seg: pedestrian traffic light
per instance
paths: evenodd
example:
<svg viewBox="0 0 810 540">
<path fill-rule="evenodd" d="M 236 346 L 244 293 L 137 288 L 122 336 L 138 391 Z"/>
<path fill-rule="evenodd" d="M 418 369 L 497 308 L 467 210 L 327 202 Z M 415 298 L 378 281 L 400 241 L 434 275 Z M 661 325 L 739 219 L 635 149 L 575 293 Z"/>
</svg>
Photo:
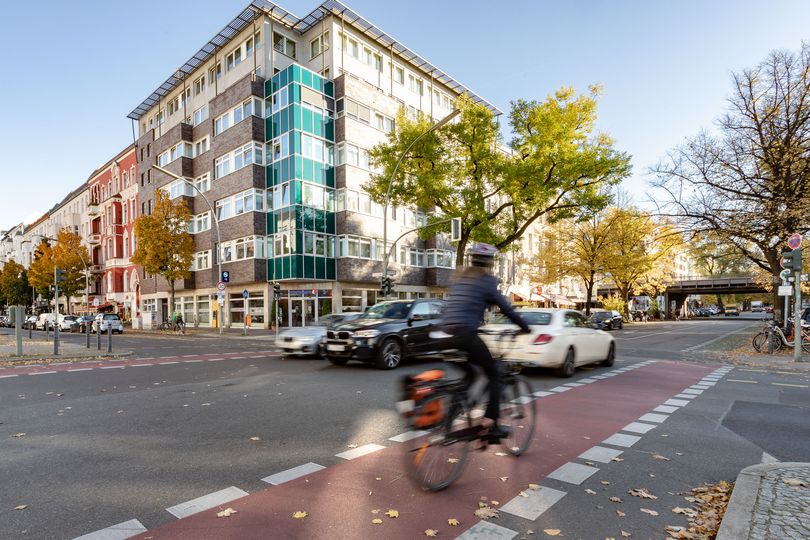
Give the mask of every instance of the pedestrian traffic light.
<svg viewBox="0 0 810 540">
<path fill-rule="evenodd" d="M 61 283 L 66 281 L 66 273 L 65 269 L 55 268 L 54 273 L 54 279 L 55 283 Z"/>
<path fill-rule="evenodd" d="M 796 271 L 801 271 L 802 267 L 802 256 L 801 249 L 795 249 L 788 252 L 782 253 L 781 265 L 785 269 Z"/>
<path fill-rule="evenodd" d="M 273 290 L 274 296 L 277 300 L 281 295 L 281 289 L 280 284 L 276 282 L 276 283 L 273 284 Z"/>
<path fill-rule="evenodd" d="M 381 280 L 381 289 L 380 291 L 382 295 L 386 296 L 390 295 L 393 291 L 393 280 L 388 276 L 384 276 Z"/>
</svg>

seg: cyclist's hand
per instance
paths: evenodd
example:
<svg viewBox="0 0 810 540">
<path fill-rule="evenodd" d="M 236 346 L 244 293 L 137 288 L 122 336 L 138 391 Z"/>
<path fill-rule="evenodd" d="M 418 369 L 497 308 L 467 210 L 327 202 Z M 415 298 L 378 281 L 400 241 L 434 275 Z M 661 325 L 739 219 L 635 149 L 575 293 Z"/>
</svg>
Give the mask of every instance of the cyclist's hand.
<svg viewBox="0 0 810 540">
<path fill-rule="evenodd" d="M 522 334 L 527 334 L 531 333 L 531 329 L 527 327 L 528 328 L 524 328 L 520 329 L 519 333 Z"/>
</svg>

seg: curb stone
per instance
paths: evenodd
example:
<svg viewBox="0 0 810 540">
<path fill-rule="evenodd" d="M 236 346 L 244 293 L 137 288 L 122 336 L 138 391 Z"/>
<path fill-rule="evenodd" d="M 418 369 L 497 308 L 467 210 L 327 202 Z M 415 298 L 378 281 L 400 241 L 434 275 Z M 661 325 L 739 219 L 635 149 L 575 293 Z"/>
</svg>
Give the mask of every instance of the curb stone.
<svg viewBox="0 0 810 540">
<path fill-rule="evenodd" d="M 810 463 L 790 462 L 783 463 L 761 464 L 747 467 L 740 472 L 736 480 L 733 492 L 717 535 L 715 540 L 741 540 L 751 538 L 751 529 L 759 497 L 760 488 L 763 480 L 771 471 L 783 469 L 810 469 Z"/>
</svg>

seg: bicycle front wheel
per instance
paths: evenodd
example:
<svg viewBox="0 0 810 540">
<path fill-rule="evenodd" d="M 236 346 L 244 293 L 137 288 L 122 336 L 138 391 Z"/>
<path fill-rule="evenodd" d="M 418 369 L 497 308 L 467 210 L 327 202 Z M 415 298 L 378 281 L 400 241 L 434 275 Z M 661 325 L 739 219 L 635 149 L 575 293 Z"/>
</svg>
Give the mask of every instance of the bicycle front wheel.
<svg viewBox="0 0 810 540">
<path fill-rule="evenodd" d="M 752 340 L 752 345 L 756 352 L 767 352 L 767 346 L 768 334 L 765 332 L 761 332 L 756 334 Z"/>
<path fill-rule="evenodd" d="M 470 437 L 463 433 L 472 430 L 472 421 L 466 408 L 455 400 L 451 394 L 438 394 L 423 401 L 413 412 L 412 428 L 416 428 L 416 436 L 405 443 L 405 466 L 409 477 L 425 490 L 438 491 L 446 488 L 454 482 L 461 474 L 468 458 Z"/>
<path fill-rule="evenodd" d="M 501 441 L 502 446 L 512 455 L 519 456 L 528 449 L 533 439 L 536 425 L 536 405 L 533 390 L 528 380 L 519 375 L 513 375 L 511 380 L 504 384 L 502 392 L 500 423 L 510 428 L 511 432 L 508 437 Z"/>
</svg>

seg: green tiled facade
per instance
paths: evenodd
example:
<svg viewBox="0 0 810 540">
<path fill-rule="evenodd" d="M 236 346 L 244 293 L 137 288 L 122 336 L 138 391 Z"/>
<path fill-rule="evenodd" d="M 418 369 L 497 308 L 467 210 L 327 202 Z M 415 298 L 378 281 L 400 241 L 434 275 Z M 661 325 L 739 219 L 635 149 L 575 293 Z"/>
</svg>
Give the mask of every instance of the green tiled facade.
<svg viewBox="0 0 810 540">
<path fill-rule="evenodd" d="M 332 82 L 294 63 L 265 82 L 266 108 L 270 113 L 265 120 L 268 147 L 267 186 L 270 211 L 267 222 L 267 234 L 269 239 L 268 280 L 335 280 L 335 222 L 334 203 L 335 199 L 334 154 L 334 91 Z"/>
</svg>

